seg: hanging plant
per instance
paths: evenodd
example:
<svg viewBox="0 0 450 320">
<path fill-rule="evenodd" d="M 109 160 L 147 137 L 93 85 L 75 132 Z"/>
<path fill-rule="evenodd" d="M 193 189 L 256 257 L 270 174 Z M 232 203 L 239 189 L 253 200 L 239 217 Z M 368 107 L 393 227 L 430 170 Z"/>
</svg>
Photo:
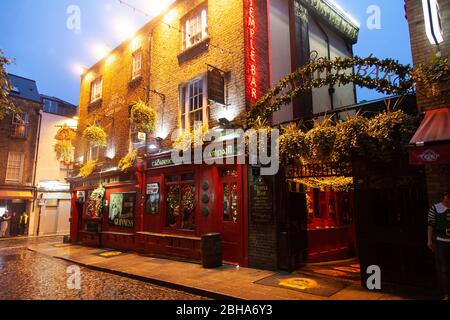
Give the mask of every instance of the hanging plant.
<svg viewBox="0 0 450 320">
<path fill-rule="evenodd" d="M 347 120 L 339 122 L 336 126 L 336 137 L 334 145 L 333 157 L 335 161 L 342 162 L 350 162 L 352 159 L 362 157 L 367 153 L 367 147 L 370 145 L 369 136 L 367 132 L 368 124 L 368 119 L 357 114 L 355 117 L 348 118 Z"/>
<path fill-rule="evenodd" d="M 336 138 L 336 127 L 332 125 L 331 118 L 326 118 L 321 122 L 316 124 L 316 127 L 309 131 L 306 135 L 305 140 L 310 149 L 309 155 L 311 160 L 314 161 L 318 160 L 321 161 L 327 161 L 330 157 L 333 152 Z"/>
<path fill-rule="evenodd" d="M 55 140 L 62 141 L 64 140 L 71 141 L 73 142 L 76 138 L 76 131 L 73 129 L 67 126 L 67 124 L 64 124 L 64 126 L 58 130 L 57 134 L 55 136 Z"/>
<path fill-rule="evenodd" d="M 393 153 L 400 150 L 409 143 L 417 128 L 415 119 L 400 110 L 393 112 L 384 112 L 371 119 L 368 123 L 367 132 L 372 141 L 372 145 L 376 148 L 374 154 L 368 156 L 375 157 L 383 161 L 387 161 L 391 160 Z"/>
<path fill-rule="evenodd" d="M 59 140 L 55 145 L 54 149 L 58 160 L 60 161 L 67 162 L 72 160 L 73 156 L 73 146 L 70 140 Z"/>
<path fill-rule="evenodd" d="M 297 125 L 293 124 L 285 128 L 279 139 L 279 143 L 280 157 L 283 163 L 287 164 L 298 161 L 301 157 L 306 158 L 309 156 L 309 150 L 306 143 L 306 134 L 298 129 Z"/>
<path fill-rule="evenodd" d="M 82 167 L 80 169 L 79 175 L 84 178 L 86 178 L 93 174 L 97 166 L 97 161 L 93 160 L 90 161 L 89 161 Z"/>
<path fill-rule="evenodd" d="M 125 172 L 132 168 L 133 168 L 136 163 L 137 157 L 138 155 L 137 150 L 133 150 L 123 158 L 121 159 L 119 163 L 119 167 L 122 172 Z"/>
<path fill-rule="evenodd" d="M 131 110 L 131 120 L 134 126 L 137 131 L 145 133 L 151 135 L 155 132 L 157 119 L 157 112 L 152 108 L 144 102 L 140 100 L 134 104 Z"/>
<path fill-rule="evenodd" d="M 107 145 L 107 135 L 103 128 L 100 127 L 94 124 L 86 128 L 83 133 L 83 138 L 89 142 L 93 147 L 106 147 Z"/>
<path fill-rule="evenodd" d="M 186 129 L 179 132 L 178 137 L 174 140 L 173 144 L 173 148 L 177 150 L 186 151 L 192 150 L 193 148 L 197 148 L 202 147 L 205 141 L 205 137 L 209 130 L 207 125 L 203 125 L 202 127 L 196 127 L 194 130 Z"/>
<path fill-rule="evenodd" d="M 414 82 L 420 91 L 424 93 L 428 98 L 433 98 L 440 97 L 444 91 L 448 91 L 450 88 L 449 84 L 450 80 L 450 58 L 436 58 L 438 57 L 432 59 L 429 63 L 419 65 L 415 67 L 412 73 L 412 78 Z"/>
</svg>

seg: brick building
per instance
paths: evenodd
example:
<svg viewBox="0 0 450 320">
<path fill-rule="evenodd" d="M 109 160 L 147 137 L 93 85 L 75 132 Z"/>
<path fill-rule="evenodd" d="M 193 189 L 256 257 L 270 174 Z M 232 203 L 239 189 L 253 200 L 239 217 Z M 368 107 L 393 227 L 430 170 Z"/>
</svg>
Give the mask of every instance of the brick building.
<svg viewBox="0 0 450 320">
<path fill-rule="evenodd" d="M 0 123 L 0 150 L 2 151 L 0 155 L 0 215 L 4 214 L 7 209 L 10 214 L 20 215 L 25 212 L 30 216 L 33 209 L 35 178 L 35 168 L 37 149 L 38 133 L 41 119 L 40 112 L 42 108 L 41 99 L 35 81 L 10 74 L 10 78 L 13 88 L 9 97 L 12 102 L 21 112 L 7 115 Z M 11 230 L 13 234 L 17 234 L 15 230 Z"/>
<path fill-rule="evenodd" d="M 448 127 L 450 119 L 450 89 L 448 85 L 439 95 L 432 97 L 425 95 L 426 89 L 418 85 L 417 94 L 418 107 L 425 114 L 425 118 L 412 142 L 414 146 L 411 150 L 412 160 L 415 164 L 424 165 L 426 171 L 428 196 L 430 204 L 439 201 L 443 191 L 450 189 L 450 131 Z M 411 40 L 411 45 L 414 65 L 427 63 L 437 57 L 450 58 L 450 0 L 411 1 L 407 0 L 406 4 Z"/>
<path fill-rule="evenodd" d="M 160 143 L 178 129 L 192 128 L 195 120 L 219 132 L 226 128 L 245 127 L 245 112 L 278 80 L 311 60 L 311 50 L 319 57 L 353 56 L 352 45 L 357 41 L 358 28 L 355 22 L 341 10 L 328 1 L 290 0 L 273 0 L 266 2 L 250 0 L 178 0 L 165 12 L 152 20 L 135 34 L 134 38 L 124 42 L 82 75 L 79 110 L 79 137 L 75 157 L 79 165 L 95 159 L 99 168 L 88 178 L 70 178 L 72 194 L 72 241 L 90 245 L 97 245 L 160 255 L 199 259 L 201 235 L 221 232 L 225 261 L 242 265 L 275 269 L 279 266 L 279 236 L 275 190 L 275 176 L 262 180 L 257 169 L 246 165 L 174 165 L 169 151 Z M 273 125 L 313 117 L 314 113 L 323 112 L 355 103 L 355 89 L 353 84 L 341 87 L 316 89 L 273 116 Z M 139 98 L 157 110 L 158 121 L 155 136 L 146 136 L 134 131 L 129 119 L 130 108 Z M 92 147 L 81 139 L 81 132 L 92 123 L 102 126 L 108 134 L 108 147 L 99 149 Z M 138 149 L 142 158 L 133 170 L 123 174 L 117 167 L 118 161 L 133 149 Z M 239 157 L 239 149 L 225 144 L 228 138 L 224 134 L 220 154 L 232 159 Z M 100 201 L 90 198 L 103 193 Z M 261 207 L 252 206 L 258 199 Z"/>
</svg>

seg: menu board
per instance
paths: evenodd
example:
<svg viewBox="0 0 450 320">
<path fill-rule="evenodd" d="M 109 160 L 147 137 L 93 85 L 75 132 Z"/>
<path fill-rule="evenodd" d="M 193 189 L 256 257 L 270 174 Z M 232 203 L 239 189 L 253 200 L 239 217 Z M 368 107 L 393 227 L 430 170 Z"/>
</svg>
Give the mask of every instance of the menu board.
<svg viewBox="0 0 450 320">
<path fill-rule="evenodd" d="M 273 224 L 273 185 L 271 179 L 267 177 L 257 177 L 254 182 L 250 184 L 250 208 L 251 212 L 252 222 L 258 224 Z"/>
</svg>

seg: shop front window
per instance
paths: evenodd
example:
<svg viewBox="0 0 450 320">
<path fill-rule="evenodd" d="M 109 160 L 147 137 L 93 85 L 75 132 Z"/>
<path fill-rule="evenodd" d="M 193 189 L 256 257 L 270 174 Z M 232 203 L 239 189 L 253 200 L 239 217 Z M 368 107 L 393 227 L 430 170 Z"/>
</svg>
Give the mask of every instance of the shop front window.
<svg viewBox="0 0 450 320">
<path fill-rule="evenodd" d="M 166 183 L 167 187 L 166 191 L 167 197 L 167 206 L 166 227 L 176 230 L 185 231 L 194 231 L 196 226 L 195 221 L 195 203 L 196 199 L 195 194 L 196 190 L 195 189 L 194 174 L 184 174 L 182 175 L 171 175 L 166 178 Z"/>
</svg>

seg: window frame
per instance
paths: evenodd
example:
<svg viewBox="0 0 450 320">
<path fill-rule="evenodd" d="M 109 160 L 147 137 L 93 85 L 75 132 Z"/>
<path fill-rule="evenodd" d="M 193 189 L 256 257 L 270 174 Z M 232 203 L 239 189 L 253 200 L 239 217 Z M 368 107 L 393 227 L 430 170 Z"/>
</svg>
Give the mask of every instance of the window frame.
<svg viewBox="0 0 450 320">
<path fill-rule="evenodd" d="M 182 27 L 182 51 L 188 50 L 193 47 L 200 43 L 209 37 L 209 16 L 208 7 L 207 3 L 201 5 L 182 18 L 180 22 Z M 191 34 L 192 29 L 191 24 L 195 18 L 196 22 L 198 31 L 194 34 Z M 194 38 L 199 37 L 198 39 L 193 42 L 192 39 L 196 39 Z"/>
<path fill-rule="evenodd" d="M 191 115 L 199 113 L 200 108 L 196 108 L 195 110 L 191 110 L 191 102 L 193 98 L 199 98 L 198 92 L 191 96 L 191 86 L 201 81 L 202 81 L 202 94 L 201 92 L 202 99 L 197 101 L 202 103 L 202 122 L 203 126 L 208 125 L 210 116 L 209 112 L 208 87 L 207 79 L 207 75 L 208 74 L 204 73 L 184 83 L 179 86 L 179 93 L 180 99 L 179 103 L 180 107 L 179 111 L 180 113 L 180 123 L 182 129 L 194 129 L 193 125 L 192 127 Z"/>
<path fill-rule="evenodd" d="M 98 77 L 91 82 L 90 93 L 90 102 L 91 104 L 96 102 L 102 100 L 103 96 L 103 79 L 102 77 Z M 97 88 L 96 86 L 99 82 L 100 84 L 99 92 L 98 94 L 94 96 L 94 94 Z"/>
<path fill-rule="evenodd" d="M 132 81 L 141 77 L 142 75 L 142 67 L 143 57 L 142 50 L 138 49 L 132 53 L 132 70 L 131 79 Z M 136 59 L 139 58 L 139 67 L 140 68 L 136 69 Z"/>
<path fill-rule="evenodd" d="M 5 181 L 7 182 L 18 183 L 22 183 L 23 179 L 24 166 L 25 158 L 25 154 L 22 152 L 17 152 L 12 151 L 8 152 L 8 157 L 7 164 Z M 16 166 L 12 168 L 11 167 L 10 160 L 11 162 L 12 155 L 16 155 L 20 156 L 20 162 L 19 166 Z M 10 171 L 11 170 L 19 170 L 18 173 L 18 177 L 17 179 L 9 177 Z"/>
<path fill-rule="evenodd" d="M 28 138 L 29 126 L 29 116 L 27 113 L 23 112 L 17 112 L 12 115 L 11 129 L 10 136 L 13 138 L 22 139 L 26 139 Z M 18 127 L 24 127 L 24 131 L 23 134 L 18 134 L 17 131 Z M 17 120 L 16 116 L 18 115 L 23 116 L 23 122 Z"/>
</svg>

